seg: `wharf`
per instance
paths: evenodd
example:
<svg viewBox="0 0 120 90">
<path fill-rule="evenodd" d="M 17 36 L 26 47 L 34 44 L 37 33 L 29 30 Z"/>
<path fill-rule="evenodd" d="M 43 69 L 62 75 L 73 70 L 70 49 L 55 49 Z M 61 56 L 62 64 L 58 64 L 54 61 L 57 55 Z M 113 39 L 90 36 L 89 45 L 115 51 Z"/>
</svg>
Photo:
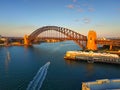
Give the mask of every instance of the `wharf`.
<svg viewBox="0 0 120 90">
<path fill-rule="evenodd" d="M 87 52 L 77 51 L 70 51 L 66 52 L 66 55 L 64 57 L 65 59 L 70 60 L 74 60 L 85 61 L 89 63 L 99 62 L 100 63 L 107 63 L 116 64 L 120 64 L 120 57 L 116 54 L 102 53 Z"/>
<path fill-rule="evenodd" d="M 102 80 L 98 80 L 90 82 L 82 82 L 82 90 L 120 90 L 120 79 L 100 79 Z"/>
<path fill-rule="evenodd" d="M 24 46 L 24 44 L 17 44 L 11 43 L 13 44 L 0 44 L 1 48 L 3 46 L 7 47 L 12 46 Z"/>
<path fill-rule="evenodd" d="M 107 51 L 107 53 L 116 54 L 120 56 L 120 50 L 118 51 Z"/>
<path fill-rule="evenodd" d="M 0 46 L 4 46 L 4 44 L 0 44 Z"/>
</svg>

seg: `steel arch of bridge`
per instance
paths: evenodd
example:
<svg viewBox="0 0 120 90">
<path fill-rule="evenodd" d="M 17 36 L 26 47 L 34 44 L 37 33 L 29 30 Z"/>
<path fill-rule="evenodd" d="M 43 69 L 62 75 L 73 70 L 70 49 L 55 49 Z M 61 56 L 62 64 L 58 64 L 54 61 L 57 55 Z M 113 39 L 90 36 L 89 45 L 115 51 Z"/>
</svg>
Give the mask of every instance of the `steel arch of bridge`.
<svg viewBox="0 0 120 90">
<path fill-rule="evenodd" d="M 29 40 L 29 42 L 35 41 L 33 40 L 41 33 L 49 30 L 53 30 L 61 33 L 65 35 L 69 38 L 75 42 L 83 49 L 86 47 L 87 37 L 87 36 L 82 35 L 76 32 L 66 28 L 55 26 L 44 26 L 46 27 L 42 27 L 36 30 L 32 33 L 30 34 L 28 38 Z"/>
</svg>

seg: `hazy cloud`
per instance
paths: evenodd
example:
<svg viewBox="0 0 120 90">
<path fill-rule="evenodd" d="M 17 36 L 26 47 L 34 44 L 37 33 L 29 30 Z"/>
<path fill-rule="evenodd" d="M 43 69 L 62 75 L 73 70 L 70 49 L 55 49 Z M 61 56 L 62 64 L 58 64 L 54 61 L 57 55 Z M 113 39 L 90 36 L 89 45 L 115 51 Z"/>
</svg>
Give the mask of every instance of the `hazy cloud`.
<svg viewBox="0 0 120 90">
<path fill-rule="evenodd" d="M 86 17 L 82 19 L 85 24 L 90 24 L 91 20 L 92 19 Z"/>
<path fill-rule="evenodd" d="M 84 11 L 81 7 L 80 9 L 79 7 L 78 12 L 84 12 Z"/>
<path fill-rule="evenodd" d="M 105 27 L 105 24 L 97 24 L 94 26 L 99 27 Z"/>
<path fill-rule="evenodd" d="M 80 4 L 81 3 L 77 2 L 77 0 L 71 0 L 73 1 L 72 4 L 69 4 L 65 6 L 70 9 L 71 9 L 75 8 L 73 9 L 76 9 L 76 11 L 80 12 L 80 13 L 85 11 L 94 12 L 96 10 L 92 7 L 90 7 L 90 5 L 86 3 L 82 3 Z M 76 3 L 74 3 L 75 1 Z M 84 9 L 83 10 L 83 8 L 84 8 Z"/>
<path fill-rule="evenodd" d="M 80 20 L 81 19 L 76 19 L 75 22 L 79 22 Z"/>
<path fill-rule="evenodd" d="M 86 4 L 88 3 L 85 3 L 81 5 L 84 6 L 85 6 L 85 7 L 90 5 Z"/>
<path fill-rule="evenodd" d="M 68 7 L 66 8 L 73 9 L 74 7 L 74 5 L 70 4 L 66 6 Z"/>
<path fill-rule="evenodd" d="M 92 19 L 86 17 L 81 19 L 79 18 L 78 18 L 73 21 L 77 22 L 80 22 L 81 24 L 81 22 L 86 24 L 90 24 L 91 20 Z"/>
<path fill-rule="evenodd" d="M 77 0 L 73 0 L 73 2 L 77 2 Z"/>
<path fill-rule="evenodd" d="M 89 13 L 90 12 L 94 12 L 96 10 L 93 8 L 88 8 Z"/>
</svg>

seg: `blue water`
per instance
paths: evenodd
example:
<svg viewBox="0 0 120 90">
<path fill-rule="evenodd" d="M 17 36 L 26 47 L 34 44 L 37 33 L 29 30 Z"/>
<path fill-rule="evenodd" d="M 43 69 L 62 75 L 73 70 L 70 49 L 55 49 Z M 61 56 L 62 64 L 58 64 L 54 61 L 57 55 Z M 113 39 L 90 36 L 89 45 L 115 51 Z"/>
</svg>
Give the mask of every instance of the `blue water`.
<svg viewBox="0 0 120 90">
<path fill-rule="evenodd" d="M 31 81 L 32 81 L 38 71 L 45 63 L 49 62 L 51 63 L 47 71 L 47 74 L 44 80 L 40 90 L 81 90 L 81 86 L 82 82 L 91 81 L 98 79 L 107 79 L 105 78 L 111 79 L 115 79 L 120 78 L 120 65 L 102 64 L 97 63 L 89 64 L 90 63 L 76 61 L 64 60 L 64 56 L 66 51 L 73 50 L 80 50 L 79 46 L 77 46 L 74 42 L 70 41 L 66 41 L 68 42 L 50 43 L 42 43 L 39 45 L 34 45 L 31 47 L 18 46 L 4 47 L 0 47 L 0 90 L 26 90 L 30 82 Z"/>
</svg>

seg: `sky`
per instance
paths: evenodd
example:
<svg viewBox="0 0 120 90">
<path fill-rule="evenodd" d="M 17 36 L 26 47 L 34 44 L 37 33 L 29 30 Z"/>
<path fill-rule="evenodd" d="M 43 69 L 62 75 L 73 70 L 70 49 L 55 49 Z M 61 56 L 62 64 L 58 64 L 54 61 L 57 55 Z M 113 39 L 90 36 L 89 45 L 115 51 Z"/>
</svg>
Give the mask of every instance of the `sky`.
<svg viewBox="0 0 120 90">
<path fill-rule="evenodd" d="M 15 36 L 22 37 L 26 34 L 29 35 L 34 31 L 39 28 L 45 26 L 55 26 L 64 27 L 80 33 L 87 36 L 89 30 L 93 30 L 97 32 L 97 36 L 100 37 L 120 37 L 120 0 L 0 0 L 0 35 L 5 36 Z"/>
</svg>

